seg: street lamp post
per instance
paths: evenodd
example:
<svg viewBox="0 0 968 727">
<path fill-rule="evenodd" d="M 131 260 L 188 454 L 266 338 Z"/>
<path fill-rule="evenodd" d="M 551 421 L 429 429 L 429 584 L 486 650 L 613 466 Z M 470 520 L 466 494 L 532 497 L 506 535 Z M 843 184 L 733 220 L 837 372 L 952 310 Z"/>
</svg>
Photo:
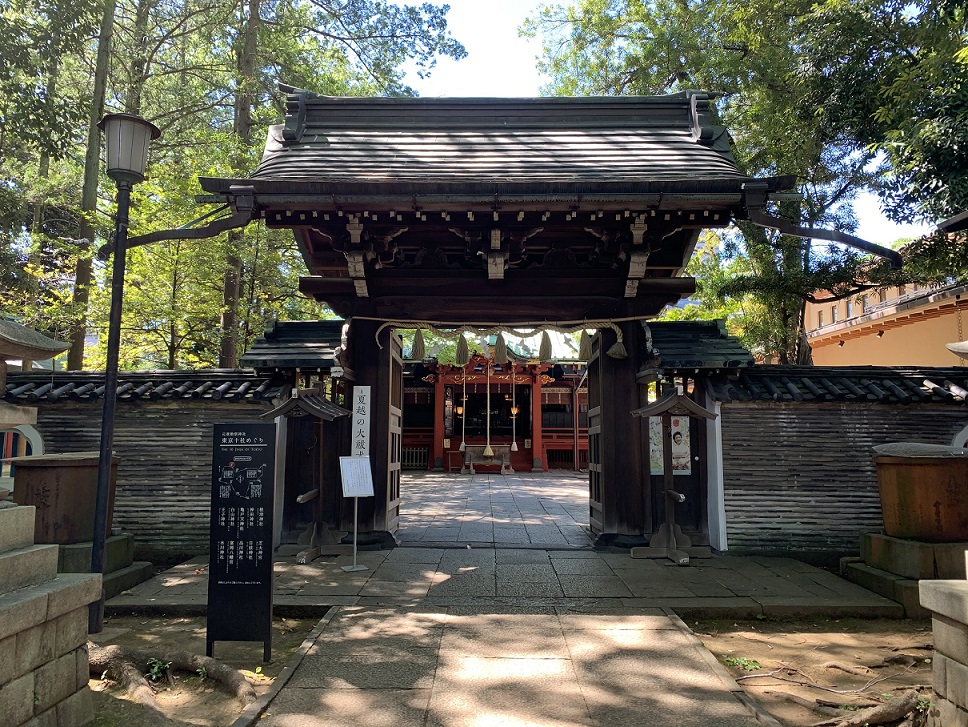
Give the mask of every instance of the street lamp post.
<svg viewBox="0 0 968 727">
<path fill-rule="evenodd" d="M 91 573 L 103 573 L 105 548 L 108 527 L 107 518 L 111 480 L 121 321 L 130 195 L 133 184 L 144 180 L 149 143 L 160 136 L 160 130 L 152 124 L 133 114 L 117 113 L 106 115 L 98 125 L 105 137 L 107 175 L 115 181 L 118 190 L 110 309 L 108 330 L 103 407 L 91 566 Z M 100 633 L 103 627 L 104 592 L 102 587 L 101 598 L 90 605 L 89 620 L 89 633 Z"/>
</svg>

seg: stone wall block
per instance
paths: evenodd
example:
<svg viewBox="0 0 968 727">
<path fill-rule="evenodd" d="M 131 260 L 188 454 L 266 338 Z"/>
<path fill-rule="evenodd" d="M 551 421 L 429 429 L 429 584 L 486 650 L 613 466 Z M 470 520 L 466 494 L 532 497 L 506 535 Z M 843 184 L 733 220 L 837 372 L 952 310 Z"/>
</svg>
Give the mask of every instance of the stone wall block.
<svg viewBox="0 0 968 727">
<path fill-rule="evenodd" d="M 956 580 L 932 580 L 919 583 L 921 606 L 935 614 L 939 614 L 964 624 L 968 624 L 968 581 Z"/>
<path fill-rule="evenodd" d="M 36 510 L 35 506 L 19 506 L 0 510 L 0 554 L 10 551 L 34 545 L 34 533 Z"/>
<path fill-rule="evenodd" d="M 74 610 L 58 618 L 54 622 L 56 630 L 56 657 L 75 650 L 87 641 L 87 634 L 89 610 L 86 606 Z"/>
<path fill-rule="evenodd" d="M 52 623 L 46 622 L 21 632 L 16 636 L 17 646 L 15 669 L 21 674 L 33 670 L 55 658 L 55 630 Z"/>
<path fill-rule="evenodd" d="M 963 709 L 968 709 L 968 666 L 954 659 L 949 659 L 945 669 L 945 697 Z M 968 660 L 968 654 L 964 654 L 960 658 Z"/>
<path fill-rule="evenodd" d="M 13 635 L 0 641 L 0 665 L 5 665 L 0 670 L 0 686 L 22 675 L 24 672 L 17 672 L 16 665 L 16 657 L 17 637 Z"/>
<path fill-rule="evenodd" d="M 43 623 L 46 619 L 48 603 L 48 591 L 41 587 L 37 587 L 8 593 L 0 594 L 0 639 L 16 634 L 38 624 Z"/>
<path fill-rule="evenodd" d="M 932 685 L 935 695 L 939 697 L 947 697 L 946 684 L 946 679 L 947 665 L 951 660 L 947 657 L 941 654 L 936 651 L 934 655 L 932 669 L 933 680 Z"/>
<path fill-rule="evenodd" d="M 91 693 L 85 684 L 84 688 L 78 691 L 57 705 L 57 721 L 58 727 L 81 727 L 93 720 L 94 716 L 93 702 Z"/>
<path fill-rule="evenodd" d="M 49 589 L 49 599 L 47 611 L 47 618 L 51 620 L 78 608 L 92 603 L 100 598 L 102 578 L 100 574 L 59 574 L 56 578 L 43 585 Z"/>
<path fill-rule="evenodd" d="M 23 727 L 69 727 L 66 725 L 59 725 L 57 717 L 57 708 L 54 707 L 30 719 Z"/>
<path fill-rule="evenodd" d="M 47 544 L 33 545 L 4 553 L 0 553 L 0 592 L 8 592 L 45 582 L 56 575 L 57 567 L 58 549 L 56 545 Z"/>
<path fill-rule="evenodd" d="M 89 653 L 87 644 L 84 644 L 74 652 L 76 663 L 76 672 L 77 680 L 76 684 L 78 689 L 87 689 L 90 675 Z"/>
<path fill-rule="evenodd" d="M 31 719 L 34 713 L 34 672 L 30 672 L 0 687 L 0 714 L 5 721 L 4 724 L 15 725 L 20 725 Z"/>
<path fill-rule="evenodd" d="M 968 711 L 963 710 L 953 703 L 946 699 L 942 698 L 935 698 L 932 703 L 932 707 L 929 713 L 928 727 L 968 727 Z"/>
<path fill-rule="evenodd" d="M 968 625 L 934 613 L 932 620 L 932 628 L 934 640 L 935 651 L 953 659 L 968 659 Z"/>
<path fill-rule="evenodd" d="M 36 711 L 39 713 L 48 709 L 72 694 L 76 691 L 76 657 L 73 652 L 60 657 L 42 666 L 35 671 L 34 700 Z"/>
</svg>

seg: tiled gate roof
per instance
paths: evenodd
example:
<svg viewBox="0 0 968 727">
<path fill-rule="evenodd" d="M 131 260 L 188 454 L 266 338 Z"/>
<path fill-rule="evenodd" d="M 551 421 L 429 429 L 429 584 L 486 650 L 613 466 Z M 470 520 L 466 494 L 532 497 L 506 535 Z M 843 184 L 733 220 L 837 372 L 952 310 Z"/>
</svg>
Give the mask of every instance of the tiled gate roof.
<svg viewBox="0 0 968 727">
<path fill-rule="evenodd" d="M 862 402 L 893 404 L 941 403 L 964 405 L 968 396 L 968 367 L 939 368 L 887 367 L 821 367 L 766 365 L 759 365 L 740 372 L 738 378 L 728 378 L 722 375 L 713 377 L 712 384 L 716 399 L 721 402 L 779 401 L 792 402 Z"/>
<path fill-rule="evenodd" d="M 188 371 L 127 371 L 119 373 L 117 393 L 118 401 L 157 400 L 202 400 L 241 403 L 254 403 L 279 396 L 288 390 L 288 385 L 283 381 L 257 375 L 254 371 L 241 369 L 211 369 Z M 96 401 L 104 395 L 104 373 L 76 371 L 56 372 L 35 370 L 9 373 L 3 401 L 16 404 L 30 404 L 75 401 Z"/>
</svg>

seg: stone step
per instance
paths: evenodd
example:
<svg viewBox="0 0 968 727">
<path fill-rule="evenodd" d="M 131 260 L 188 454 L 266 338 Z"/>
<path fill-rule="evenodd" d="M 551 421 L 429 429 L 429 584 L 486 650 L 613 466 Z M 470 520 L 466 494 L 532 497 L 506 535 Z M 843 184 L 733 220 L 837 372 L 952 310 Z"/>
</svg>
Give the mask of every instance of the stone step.
<svg viewBox="0 0 968 727">
<path fill-rule="evenodd" d="M 109 573 L 129 567 L 134 561 L 134 536 L 128 532 L 120 535 L 108 537 L 105 542 L 104 565 L 105 572 Z M 58 572 L 90 572 L 92 545 L 91 541 L 59 546 Z"/>
<path fill-rule="evenodd" d="M 31 545 L 19 549 L 0 554 L 0 593 L 6 593 L 51 580 L 57 575 L 57 558 L 58 550 L 56 545 Z"/>
<path fill-rule="evenodd" d="M 35 514 L 37 509 L 32 506 L 19 506 L 0 509 L 0 554 L 34 545 Z"/>
<path fill-rule="evenodd" d="M 900 604 L 904 607 L 904 616 L 908 618 L 925 618 L 927 614 L 920 605 L 918 594 L 918 581 L 902 577 L 892 573 L 861 563 L 854 562 L 846 564 L 845 576 L 848 580 L 866 589 L 883 596 Z"/>
<path fill-rule="evenodd" d="M 110 599 L 124 591 L 152 578 L 154 573 L 154 568 L 151 563 L 142 561 L 133 563 L 125 567 L 106 574 L 103 581 L 106 600 Z"/>
</svg>

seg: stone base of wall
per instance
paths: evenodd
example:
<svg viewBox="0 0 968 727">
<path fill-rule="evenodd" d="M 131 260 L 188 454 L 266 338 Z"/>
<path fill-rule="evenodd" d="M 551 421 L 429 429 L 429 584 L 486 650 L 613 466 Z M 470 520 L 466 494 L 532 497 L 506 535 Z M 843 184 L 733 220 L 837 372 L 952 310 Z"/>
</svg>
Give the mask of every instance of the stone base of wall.
<svg viewBox="0 0 968 727">
<path fill-rule="evenodd" d="M 920 582 L 920 599 L 922 607 L 931 613 L 935 652 L 933 666 L 933 687 L 935 694 L 928 722 L 929 727 L 968 727 L 968 580 L 926 580 Z"/>
<path fill-rule="evenodd" d="M 927 618 L 930 614 L 920 606 L 918 585 L 921 580 L 965 578 L 968 553 L 968 543 L 932 543 L 896 538 L 880 534 L 866 534 L 861 537 L 861 559 L 845 563 L 842 572 L 851 581 L 878 594 L 902 604 L 907 618 Z"/>
</svg>

